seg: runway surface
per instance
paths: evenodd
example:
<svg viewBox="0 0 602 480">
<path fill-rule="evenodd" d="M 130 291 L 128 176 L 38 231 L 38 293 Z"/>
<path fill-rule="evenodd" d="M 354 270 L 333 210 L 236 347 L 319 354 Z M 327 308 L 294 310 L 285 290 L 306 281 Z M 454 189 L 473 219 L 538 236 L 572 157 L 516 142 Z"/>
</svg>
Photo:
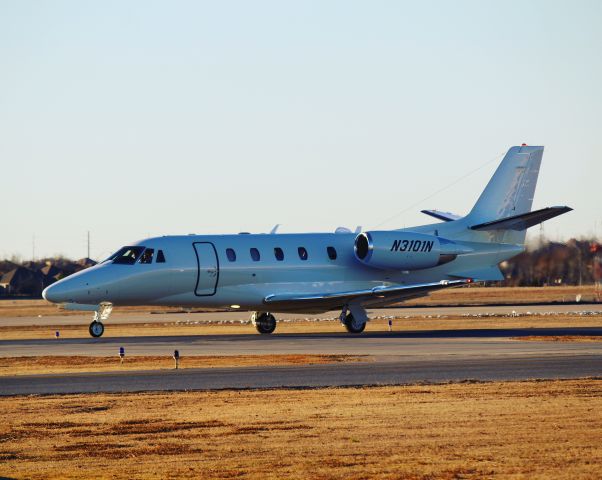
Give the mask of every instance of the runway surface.
<svg viewBox="0 0 602 480">
<path fill-rule="evenodd" d="M 183 357 L 187 355 L 247 355 L 270 354 L 341 354 L 414 357 L 421 358 L 436 356 L 457 356 L 546 355 L 602 354 L 602 343 L 552 342 L 539 342 L 511 340 L 516 337 L 538 335 L 546 336 L 570 335 L 602 336 L 602 327 L 576 327 L 568 328 L 471 329 L 394 332 L 366 332 L 360 335 L 340 333 L 277 334 L 266 336 L 255 334 L 109 337 L 94 338 L 0 340 L 0 357 L 51 355 L 70 356 L 76 355 L 115 356 L 123 346 L 127 355 L 171 355 L 176 348 Z"/>
<path fill-rule="evenodd" d="M 2 378 L 1 395 L 56 394 L 102 392 L 122 392 L 267 388 L 286 387 L 290 388 L 403 384 L 422 382 L 437 382 L 471 380 L 505 380 L 570 378 L 601 375 L 602 369 L 602 355 L 584 355 L 576 357 L 557 355 L 545 356 L 460 359 L 453 358 L 430 360 L 383 361 L 375 363 L 281 367 L 258 367 L 176 370 L 168 371 L 31 376 Z"/>
<path fill-rule="evenodd" d="M 392 384 L 473 380 L 504 380 L 574 378 L 589 376 L 602 376 L 602 342 L 539 342 L 515 340 L 522 336 L 585 335 L 602 337 L 602 327 L 479 329 L 366 333 L 358 336 L 341 333 L 281 334 L 271 336 L 249 335 L 214 335 L 68 339 L 0 340 L 0 356 L 65 355 L 103 355 L 116 356 L 120 347 L 125 347 L 126 359 L 130 355 L 171 355 L 174 349 L 179 349 L 184 367 L 187 355 L 289 354 L 293 353 L 370 355 L 370 362 L 299 366 L 189 369 L 153 371 L 0 377 L 0 395 L 102 392 L 126 392 L 240 388 L 309 387 Z"/>
<path fill-rule="evenodd" d="M 369 356 L 368 362 L 319 365 L 191 369 L 48 375 L 14 376 L 0 377 L 0 395 L 102 392 L 123 392 L 189 390 L 201 389 L 347 386 L 473 380 L 503 380 L 573 378 L 602 375 L 602 342 L 575 342 L 521 341 L 516 338 L 528 336 L 602 336 L 602 317 L 599 327 L 465 329 L 421 331 L 367 332 L 357 336 L 344 333 L 290 333 L 265 336 L 256 334 L 171 336 L 150 336 L 59 339 L 38 339 L 0 340 L 0 357 L 55 355 L 66 356 L 117 356 L 120 347 L 125 348 L 126 356 L 155 355 L 170 357 L 175 349 L 179 350 L 184 368 L 187 356 L 222 355 L 309 354 L 344 354 Z M 371 316 L 387 317 L 454 315 L 477 315 L 521 313 L 553 313 L 582 312 L 585 316 L 596 312 L 599 305 L 569 305 L 419 308 L 401 308 L 374 310 Z M 223 312 L 192 314 L 146 314 L 114 315 L 106 322 L 108 329 L 112 323 L 160 323 L 247 320 L 247 312 Z M 0 326 L 25 325 L 89 324 L 88 314 L 80 316 L 0 318 Z M 335 318 L 335 312 L 318 316 L 291 314 L 278 316 L 282 320 Z"/>
</svg>

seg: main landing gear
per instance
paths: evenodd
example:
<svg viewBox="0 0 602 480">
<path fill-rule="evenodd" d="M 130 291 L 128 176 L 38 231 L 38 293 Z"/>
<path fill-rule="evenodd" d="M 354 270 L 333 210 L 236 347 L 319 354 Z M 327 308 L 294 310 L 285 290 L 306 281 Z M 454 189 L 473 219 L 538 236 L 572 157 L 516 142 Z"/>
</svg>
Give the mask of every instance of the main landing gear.
<svg viewBox="0 0 602 480">
<path fill-rule="evenodd" d="M 358 334 L 363 332 L 366 326 L 366 323 L 368 319 L 365 311 L 362 307 L 356 306 L 349 307 L 345 306 L 342 311 L 340 316 L 340 320 L 342 324 L 346 329 L 350 333 Z"/>
<path fill-rule="evenodd" d="M 101 337 L 105 331 L 104 325 L 101 320 L 105 320 L 109 318 L 113 307 L 113 305 L 109 303 L 101 303 L 98 308 L 94 313 L 93 321 L 89 324 L 89 332 L 92 337 L 97 338 Z"/>
<path fill-rule="evenodd" d="M 275 316 L 268 312 L 253 312 L 251 316 L 251 321 L 252 323 L 260 334 L 270 334 L 274 332 L 276 328 L 276 321 Z"/>
</svg>

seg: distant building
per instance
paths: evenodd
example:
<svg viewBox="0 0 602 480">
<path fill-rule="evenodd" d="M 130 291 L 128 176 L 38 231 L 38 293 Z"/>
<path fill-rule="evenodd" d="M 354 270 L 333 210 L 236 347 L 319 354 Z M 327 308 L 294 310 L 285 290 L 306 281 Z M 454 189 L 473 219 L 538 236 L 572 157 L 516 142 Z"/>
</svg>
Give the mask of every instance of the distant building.
<svg viewBox="0 0 602 480">
<path fill-rule="evenodd" d="M 45 266 L 37 271 L 43 276 L 44 288 L 48 286 L 66 276 L 63 270 L 49 262 Z"/>
<path fill-rule="evenodd" d="M 18 267 L 8 272 L 3 274 L 0 280 L 0 288 L 2 288 L 5 295 L 23 295 L 40 296 L 44 286 L 44 277 L 40 272 L 34 271 L 24 267 Z"/>
<path fill-rule="evenodd" d="M 85 268 L 88 268 L 97 264 L 97 262 L 87 257 L 86 257 L 76 261 L 77 264 Z"/>
</svg>

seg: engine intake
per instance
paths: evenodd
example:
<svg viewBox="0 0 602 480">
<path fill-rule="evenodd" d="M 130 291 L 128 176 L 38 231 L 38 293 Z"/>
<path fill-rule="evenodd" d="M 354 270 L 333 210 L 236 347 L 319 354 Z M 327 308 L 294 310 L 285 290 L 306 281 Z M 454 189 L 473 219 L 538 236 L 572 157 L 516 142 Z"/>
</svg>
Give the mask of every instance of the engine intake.
<svg viewBox="0 0 602 480">
<path fill-rule="evenodd" d="M 355 238 L 354 248 L 355 256 L 360 262 L 376 268 L 389 269 L 416 270 L 435 267 L 453 261 L 459 254 L 470 253 L 472 249 L 440 237 L 418 233 L 397 231 L 374 231 L 361 233 Z"/>
</svg>

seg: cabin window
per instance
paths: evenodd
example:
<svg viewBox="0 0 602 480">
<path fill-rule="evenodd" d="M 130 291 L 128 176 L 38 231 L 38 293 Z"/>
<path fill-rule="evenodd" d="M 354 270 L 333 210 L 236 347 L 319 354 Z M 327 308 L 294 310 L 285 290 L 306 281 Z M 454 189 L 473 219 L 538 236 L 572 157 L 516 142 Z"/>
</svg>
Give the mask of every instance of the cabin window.
<svg viewBox="0 0 602 480">
<path fill-rule="evenodd" d="M 260 260 L 260 254 L 258 249 L 256 248 L 251 248 L 250 250 L 250 254 L 253 261 L 257 261 L 256 262 Z"/>
<path fill-rule="evenodd" d="M 274 250 L 274 254 L 277 261 L 283 261 L 284 259 L 284 255 L 283 250 L 279 247 L 275 247 Z"/>
<path fill-rule="evenodd" d="M 158 250 L 156 261 L 156 263 L 165 263 L 166 261 L 164 254 L 162 250 Z"/>
<path fill-rule="evenodd" d="M 144 264 L 151 264 L 153 260 L 154 253 L 154 249 L 148 248 L 147 248 L 143 253 L 141 257 L 140 258 L 139 263 Z"/>
<path fill-rule="evenodd" d="M 299 247 L 298 250 L 299 258 L 304 261 L 308 259 L 308 254 L 307 250 L 303 247 Z"/>
<path fill-rule="evenodd" d="M 328 246 L 327 249 L 327 253 L 330 260 L 336 260 L 337 258 L 337 252 L 335 248 L 331 246 Z"/>
<path fill-rule="evenodd" d="M 133 265 L 139 257 L 142 252 L 144 251 L 144 247 L 138 246 L 127 246 L 129 247 L 124 247 L 115 254 L 112 263 L 117 264 Z"/>
<path fill-rule="evenodd" d="M 226 250 L 226 254 L 229 261 L 231 262 L 235 262 L 236 260 L 236 254 L 235 250 L 231 248 L 227 248 Z"/>
</svg>

